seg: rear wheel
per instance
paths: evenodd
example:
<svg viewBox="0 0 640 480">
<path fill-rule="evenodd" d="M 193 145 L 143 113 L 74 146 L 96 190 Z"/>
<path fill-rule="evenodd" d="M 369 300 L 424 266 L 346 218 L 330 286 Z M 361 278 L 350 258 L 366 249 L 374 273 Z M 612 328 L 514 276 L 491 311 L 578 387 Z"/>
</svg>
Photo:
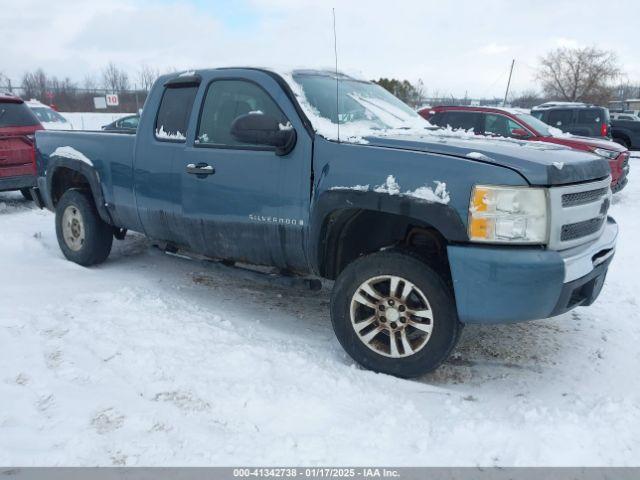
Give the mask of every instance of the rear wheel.
<svg viewBox="0 0 640 480">
<path fill-rule="evenodd" d="M 20 191 L 23 197 L 28 201 L 32 201 L 33 199 L 30 189 L 26 188 L 22 188 L 24 189 L 20 189 Z"/>
<path fill-rule="evenodd" d="M 86 266 L 102 263 L 108 256 L 111 250 L 113 239 L 113 228 L 100 218 L 92 198 L 89 193 L 79 190 L 68 190 L 62 196 L 56 207 L 56 232 L 59 245 L 66 258 L 81 265 Z"/>
<path fill-rule="evenodd" d="M 415 377 L 436 369 L 447 357 L 456 344 L 461 325 L 458 321 L 452 292 L 440 276 L 419 257 L 407 252 L 391 252 L 374 253 L 356 260 L 341 273 L 334 286 L 331 302 L 331 313 L 334 330 L 342 346 L 358 363 L 373 370 L 402 377 Z"/>
</svg>

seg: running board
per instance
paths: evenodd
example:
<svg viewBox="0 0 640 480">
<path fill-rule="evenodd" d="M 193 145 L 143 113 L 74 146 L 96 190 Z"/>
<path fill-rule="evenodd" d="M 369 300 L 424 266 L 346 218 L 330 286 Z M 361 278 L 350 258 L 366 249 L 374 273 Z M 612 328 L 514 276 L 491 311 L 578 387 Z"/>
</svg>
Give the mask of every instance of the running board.
<svg viewBox="0 0 640 480">
<path fill-rule="evenodd" d="M 288 271 L 282 271 L 278 272 L 256 269 L 261 268 L 222 259 L 213 259 L 199 255 L 185 252 L 175 246 L 170 244 L 162 245 L 154 245 L 167 255 L 179 258 L 194 261 L 217 264 L 221 267 L 243 272 L 251 276 L 260 281 L 265 281 L 270 284 L 285 287 L 306 289 L 312 291 L 320 291 L 322 288 L 322 282 L 318 279 L 298 276 Z"/>
</svg>

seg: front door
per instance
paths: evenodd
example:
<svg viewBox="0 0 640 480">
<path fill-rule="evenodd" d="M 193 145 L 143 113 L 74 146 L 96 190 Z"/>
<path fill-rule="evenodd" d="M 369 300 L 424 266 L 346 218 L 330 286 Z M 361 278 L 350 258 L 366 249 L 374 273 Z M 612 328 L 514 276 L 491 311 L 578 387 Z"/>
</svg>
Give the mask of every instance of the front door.
<svg viewBox="0 0 640 480">
<path fill-rule="evenodd" d="M 181 170 L 183 222 L 193 249 L 208 256 L 295 269 L 306 267 L 304 240 L 309 215 L 311 162 L 311 142 L 288 99 L 274 79 L 262 72 L 250 72 L 256 79 L 233 77 L 233 71 L 220 72 L 209 84 L 205 92 L 195 134 L 189 141 L 177 166 Z M 278 156 L 272 147 L 242 144 L 230 135 L 231 124 L 237 117 L 257 111 L 278 118 L 283 127 L 291 123 L 298 133 L 298 142 L 288 155 Z M 273 99 L 280 98 L 280 105 Z"/>
</svg>

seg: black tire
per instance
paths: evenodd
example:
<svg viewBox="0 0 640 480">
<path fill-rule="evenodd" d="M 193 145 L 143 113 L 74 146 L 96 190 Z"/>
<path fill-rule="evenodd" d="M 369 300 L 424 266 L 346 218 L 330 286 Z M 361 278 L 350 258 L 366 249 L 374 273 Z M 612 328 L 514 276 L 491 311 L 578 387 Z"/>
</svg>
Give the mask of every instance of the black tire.
<svg viewBox="0 0 640 480">
<path fill-rule="evenodd" d="M 339 276 L 334 285 L 331 298 L 331 317 L 334 330 L 341 345 L 354 360 L 366 368 L 404 378 L 416 377 L 434 370 L 448 357 L 458 341 L 462 327 L 457 317 L 454 295 L 443 279 L 420 257 L 412 252 L 400 251 L 385 251 L 371 254 L 360 258 L 349 265 Z M 379 353 L 365 344 L 356 331 L 351 321 L 351 304 L 353 297 L 364 282 L 370 279 L 386 275 L 400 277 L 416 286 L 428 301 L 433 319 L 431 333 L 423 347 L 412 354 L 398 358 L 392 358 Z M 385 330 L 381 330 L 388 340 L 392 337 Z M 378 315 L 377 309 L 370 309 L 371 315 Z M 414 329 L 408 329 L 409 334 L 415 334 Z M 377 324 L 382 327 L 380 320 L 376 320 Z"/>
<path fill-rule="evenodd" d="M 73 189 L 65 192 L 56 206 L 56 232 L 59 245 L 66 258 L 71 261 L 84 266 L 90 266 L 104 262 L 110 253 L 113 241 L 113 230 L 111 226 L 103 221 L 97 212 L 92 196 L 87 192 Z M 74 237 L 72 234 L 69 240 L 65 239 L 63 224 L 63 218 L 68 208 L 69 215 L 73 215 L 77 225 L 76 232 L 80 227 L 82 234 Z M 79 240 L 81 235 L 84 240 Z M 72 240 L 76 240 L 75 245 Z"/>
<path fill-rule="evenodd" d="M 29 201 L 33 201 L 33 198 L 30 189 L 26 188 L 22 188 L 24 189 L 20 189 L 20 191 L 25 200 Z"/>
</svg>

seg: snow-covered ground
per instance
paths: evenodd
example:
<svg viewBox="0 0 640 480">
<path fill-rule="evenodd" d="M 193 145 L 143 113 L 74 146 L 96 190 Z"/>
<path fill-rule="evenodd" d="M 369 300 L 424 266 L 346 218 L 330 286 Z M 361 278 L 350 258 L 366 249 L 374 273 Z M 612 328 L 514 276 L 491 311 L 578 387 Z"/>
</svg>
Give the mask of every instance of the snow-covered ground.
<svg viewBox="0 0 640 480">
<path fill-rule="evenodd" d="M 34 209 L 16 194 L 0 193 L 0 406 L 0 465 L 236 465 L 240 464 L 545 465 L 640 465 L 640 296 L 638 240 L 640 233 L 640 182 L 635 182 L 633 170 L 640 169 L 640 158 L 632 160 L 631 184 L 615 198 L 612 210 L 621 227 L 619 246 L 604 292 L 596 304 L 553 319 L 503 326 L 467 327 L 453 357 L 435 373 L 412 382 L 362 370 L 342 351 L 332 332 L 328 312 L 329 293 L 284 288 L 222 265 L 168 256 L 151 247 L 143 237 L 130 234 L 124 242 L 117 242 L 109 261 L 97 268 L 83 268 L 64 260 L 56 244 L 52 214 Z"/>
<path fill-rule="evenodd" d="M 108 125 L 114 121 L 125 116 L 131 115 L 134 113 L 114 113 L 92 112 L 60 112 L 73 126 L 75 130 L 101 130 L 102 126 Z"/>
</svg>

